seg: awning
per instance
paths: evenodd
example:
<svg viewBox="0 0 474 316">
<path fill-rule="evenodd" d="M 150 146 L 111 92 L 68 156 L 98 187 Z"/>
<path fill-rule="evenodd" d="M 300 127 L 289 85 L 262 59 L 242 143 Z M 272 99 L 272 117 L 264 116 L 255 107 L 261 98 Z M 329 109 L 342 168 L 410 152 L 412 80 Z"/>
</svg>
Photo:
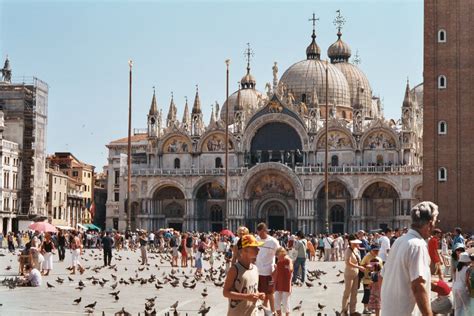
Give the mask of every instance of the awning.
<svg viewBox="0 0 474 316">
<path fill-rule="evenodd" d="M 101 229 L 97 226 L 93 224 L 85 224 L 83 225 L 87 227 L 87 230 L 95 230 L 100 231 Z"/>
<path fill-rule="evenodd" d="M 58 229 L 63 230 L 74 230 L 74 228 L 70 226 L 55 225 Z"/>
<path fill-rule="evenodd" d="M 87 230 L 88 229 L 85 225 L 79 224 L 77 224 L 78 227 L 84 230 Z"/>
</svg>

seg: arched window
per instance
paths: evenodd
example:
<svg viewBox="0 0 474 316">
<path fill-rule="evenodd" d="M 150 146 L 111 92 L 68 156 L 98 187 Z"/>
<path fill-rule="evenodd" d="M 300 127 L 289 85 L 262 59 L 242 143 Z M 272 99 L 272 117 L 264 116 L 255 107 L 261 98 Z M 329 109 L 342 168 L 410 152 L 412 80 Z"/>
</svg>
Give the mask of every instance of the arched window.
<svg viewBox="0 0 474 316">
<path fill-rule="evenodd" d="M 179 158 L 175 158 L 174 163 L 174 169 L 180 169 L 180 160 Z"/>
<path fill-rule="evenodd" d="M 438 170 L 438 181 L 443 182 L 447 181 L 447 169 L 444 167 L 440 167 Z"/>
<path fill-rule="evenodd" d="M 446 42 L 446 31 L 444 29 L 440 29 L 438 32 L 438 41 L 439 43 L 443 43 Z"/>
<path fill-rule="evenodd" d="M 339 160 L 337 155 L 333 155 L 331 158 L 331 166 L 338 166 L 339 164 Z"/>
<path fill-rule="evenodd" d="M 438 88 L 441 89 L 445 89 L 447 87 L 447 83 L 446 76 L 442 75 L 441 75 L 439 76 L 438 77 Z"/>
<path fill-rule="evenodd" d="M 216 157 L 218 158 L 215 158 L 215 168 L 223 168 L 222 159 L 220 157 Z"/>
<path fill-rule="evenodd" d="M 443 135 L 447 134 L 447 123 L 444 121 L 439 121 L 438 126 L 438 133 L 439 135 Z"/>
</svg>

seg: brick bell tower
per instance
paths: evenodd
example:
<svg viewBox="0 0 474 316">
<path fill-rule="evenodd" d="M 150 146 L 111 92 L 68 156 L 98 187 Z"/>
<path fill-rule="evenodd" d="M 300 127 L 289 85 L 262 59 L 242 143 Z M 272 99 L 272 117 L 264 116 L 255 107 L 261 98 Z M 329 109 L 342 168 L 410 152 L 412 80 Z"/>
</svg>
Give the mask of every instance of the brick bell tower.
<svg viewBox="0 0 474 316">
<path fill-rule="evenodd" d="M 453 227 L 460 226 L 466 231 L 474 231 L 474 160 L 474 31 L 474 21 L 472 13 L 474 9 L 474 0 L 424 0 L 424 83 L 423 110 L 424 114 L 423 147 L 423 198 L 434 202 L 440 206 L 440 228 L 452 231 Z"/>
</svg>

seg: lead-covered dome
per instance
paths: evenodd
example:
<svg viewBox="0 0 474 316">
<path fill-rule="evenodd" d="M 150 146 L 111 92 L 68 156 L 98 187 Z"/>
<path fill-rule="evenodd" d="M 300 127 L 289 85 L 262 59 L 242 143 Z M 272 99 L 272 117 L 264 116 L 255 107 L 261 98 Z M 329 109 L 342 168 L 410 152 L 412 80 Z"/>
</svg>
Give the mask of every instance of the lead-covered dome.
<svg viewBox="0 0 474 316">
<path fill-rule="evenodd" d="M 315 90 L 320 105 L 326 104 L 326 65 L 328 69 L 328 104 L 332 104 L 335 102 L 337 106 L 350 107 L 350 91 L 348 83 L 343 73 L 338 68 L 331 64 L 317 59 L 308 59 L 296 63 L 291 66 L 285 71 L 280 80 L 279 85 L 292 93 L 296 101 L 305 101 L 312 96 Z"/>
<path fill-rule="evenodd" d="M 369 82 L 365 74 L 356 65 L 346 62 L 341 62 L 333 65 L 337 68 L 342 72 L 346 79 L 348 83 L 350 91 L 350 105 L 353 106 L 358 102 L 357 97 L 357 89 L 360 88 L 360 102 L 363 108 L 370 108 L 372 103 L 372 90 Z"/>
<path fill-rule="evenodd" d="M 239 99 L 240 97 L 240 103 L 243 107 L 244 112 L 248 115 L 256 109 L 257 109 L 260 103 L 267 99 L 267 96 L 254 88 L 248 89 L 241 89 Z M 239 91 L 237 91 L 230 95 L 228 100 L 229 104 L 229 124 L 233 124 L 234 120 L 234 109 L 238 103 L 238 97 Z M 225 122 L 226 117 L 227 101 L 225 101 L 220 113 L 221 121 Z"/>
</svg>

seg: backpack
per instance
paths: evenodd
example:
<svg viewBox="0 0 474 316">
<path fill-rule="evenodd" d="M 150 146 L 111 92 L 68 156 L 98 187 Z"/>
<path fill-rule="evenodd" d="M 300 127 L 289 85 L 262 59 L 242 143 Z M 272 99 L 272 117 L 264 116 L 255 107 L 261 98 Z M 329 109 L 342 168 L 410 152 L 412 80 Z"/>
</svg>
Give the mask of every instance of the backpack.
<svg viewBox="0 0 474 316">
<path fill-rule="evenodd" d="M 176 247 L 176 238 L 174 237 L 173 236 L 170 240 L 170 247 Z"/>
<path fill-rule="evenodd" d="M 192 248 L 193 243 L 193 239 L 192 237 L 188 237 L 186 240 L 186 248 Z"/>
</svg>

